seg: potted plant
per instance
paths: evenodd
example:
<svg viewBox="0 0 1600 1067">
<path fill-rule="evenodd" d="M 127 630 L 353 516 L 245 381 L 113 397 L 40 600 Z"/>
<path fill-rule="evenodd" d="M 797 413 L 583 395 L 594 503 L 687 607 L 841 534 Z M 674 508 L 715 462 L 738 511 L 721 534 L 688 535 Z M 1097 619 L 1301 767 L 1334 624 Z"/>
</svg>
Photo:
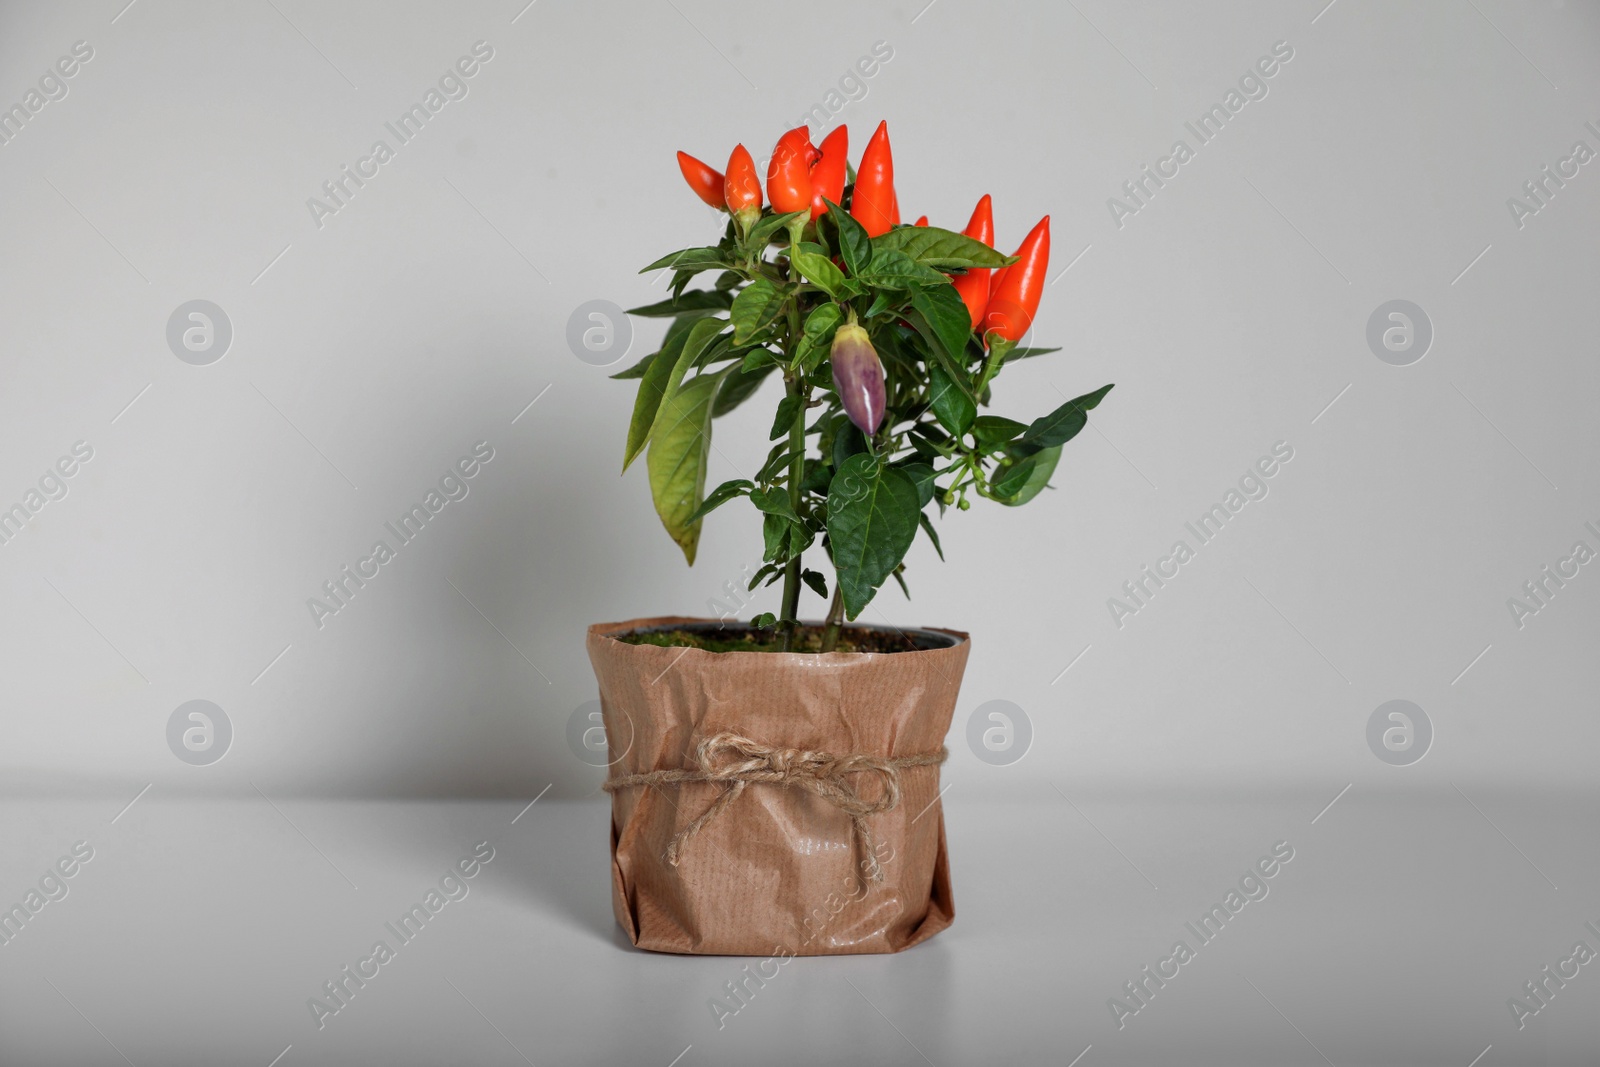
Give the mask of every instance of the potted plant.
<svg viewBox="0 0 1600 1067">
<path fill-rule="evenodd" d="M 637 946 L 668 952 L 774 955 L 899 951 L 947 927 L 954 916 L 937 776 L 969 647 L 965 632 L 854 623 L 890 577 L 904 587 L 904 557 L 920 530 L 942 556 L 934 519 L 979 497 L 1018 507 L 1044 490 L 1061 454 L 1110 384 L 1027 421 L 980 413 L 1005 365 L 1056 350 L 1022 347 L 1048 276 L 1049 216 L 1035 226 L 1012 257 L 995 251 L 990 197 L 981 198 L 964 232 L 901 223 L 887 127 L 881 123 L 852 172 L 843 125 L 814 147 L 804 126 L 784 134 L 772 152 L 764 196 L 750 152 L 736 146 L 723 174 L 680 151 L 680 170 L 697 195 L 730 217 L 717 245 L 677 250 L 643 269 L 674 271 L 670 298 L 630 313 L 671 319 L 659 350 L 614 377 L 638 381 L 623 469 L 644 453 L 652 496 L 663 525 L 692 565 L 702 522 L 713 510 L 742 497 L 763 516 L 764 560 L 749 586 L 782 582 L 781 611 L 742 623 L 673 617 L 594 625 L 587 634 L 611 753 L 613 892 L 616 919 Z M 767 456 L 748 460 L 750 474 L 705 491 L 713 422 L 741 408 L 770 377 L 782 381 Z M 808 590 L 829 604 L 821 623 L 801 623 L 799 603 Z"/>
</svg>

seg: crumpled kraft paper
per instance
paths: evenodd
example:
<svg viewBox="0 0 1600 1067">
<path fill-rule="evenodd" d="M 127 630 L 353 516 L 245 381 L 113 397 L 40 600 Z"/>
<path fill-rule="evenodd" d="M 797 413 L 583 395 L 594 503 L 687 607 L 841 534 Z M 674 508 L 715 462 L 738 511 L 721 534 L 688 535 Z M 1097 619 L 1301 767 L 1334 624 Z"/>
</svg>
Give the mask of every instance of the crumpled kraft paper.
<svg viewBox="0 0 1600 1067">
<path fill-rule="evenodd" d="M 676 868 L 663 858 L 673 837 L 708 808 L 727 785 L 696 781 L 615 791 L 611 835 L 614 916 L 636 946 L 658 952 L 772 956 L 898 952 L 950 926 L 954 915 L 937 765 L 900 770 L 901 802 L 893 809 L 868 817 L 884 880 L 867 882 L 850 818 L 835 805 L 801 788 L 754 782 L 721 814 L 685 843 Z M 970 645 L 967 633 L 937 630 L 958 640 L 952 647 L 884 654 L 731 652 L 627 644 L 609 634 L 715 620 L 666 617 L 590 626 L 586 645 L 599 685 L 613 778 L 666 769 L 694 769 L 693 755 L 701 739 L 727 731 L 770 745 L 832 753 L 902 757 L 939 751 L 950 726 Z M 881 786 L 873 774 L 858 774 L 862 795 L 875 797 Z"/>
</svg>

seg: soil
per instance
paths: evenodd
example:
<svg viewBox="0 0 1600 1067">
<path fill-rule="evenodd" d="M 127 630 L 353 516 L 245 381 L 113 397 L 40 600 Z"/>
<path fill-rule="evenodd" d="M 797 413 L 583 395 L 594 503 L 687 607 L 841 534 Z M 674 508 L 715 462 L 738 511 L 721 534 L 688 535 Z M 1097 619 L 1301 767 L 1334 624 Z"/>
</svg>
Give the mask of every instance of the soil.
<svg viewBox="0 0 1600 1067">
<path fill-rule="evenodd" d="M 616 635 L 617 639 L 626 643 L 654 645 L 664 647 L 692 647 L 713 652 L 784 652 L 781 636 L 774 630 L 756 630 L 740 624 L 699 630 L 679 629 L 640 631 Z M 923 650 L 935 646 L 907 632 L 848 627 L 841 630 L 835 651 L 857 653 L 888 653 Z M 801 653 L 820 653 L 822 649 L 823 626 L 802 626 L 790 651 Z"/>
</svg>

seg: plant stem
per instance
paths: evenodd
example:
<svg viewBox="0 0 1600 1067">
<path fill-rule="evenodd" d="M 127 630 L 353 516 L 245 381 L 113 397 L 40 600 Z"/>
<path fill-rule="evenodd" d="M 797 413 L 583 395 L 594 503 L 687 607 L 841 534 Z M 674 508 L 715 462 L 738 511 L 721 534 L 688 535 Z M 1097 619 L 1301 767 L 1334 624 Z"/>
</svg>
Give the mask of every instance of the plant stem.
<svg viewBox="0 0 1600 1067">
<path fill-rule="evenodd" d="M 801 485 L 804 474 L 805 428 L 809 391 L 802 371 L 794 370 L 786 385 L 789 395 L 800 398 L 788 435 L 789 458 L 788 491 L 791 509 L 799 517 L 803 500 Z M 796 553 L 785 566 L 780 622 L 783 635 L 783 651 L 792 650 L 799 627 L 798 612 L 802 570 L 800 553 Z M 791 364 L 801 336 L 798 297 L 790 297 L 788 311 L 790 329 L 787 355 Z"/>
<path fill-rule="evenodd" d="M 802 503 L 801 484 L 804 472 L 805 428 L 807 391 L 801 378 L 796 378 L 789 383 L 790 394 L 801 398 L 789 431 L 788 444 L 791 453 L 788 486 L 790 506 L 799 516 Z M 801 555 L 797 552 L 787 563 L 784 576 L 783 595 L 780 622 L 784 630 L 784 652 L 791 649 L 798 630 L 798 605 L 801 583 Z"/>
<path fill-rule="evenodd" d="M 843 613 L 842 590 L 836 580 L 832 598 L 827 614 L 821 649 L 823 653 L 835 651 L 839 638 Z"/>
</svg>

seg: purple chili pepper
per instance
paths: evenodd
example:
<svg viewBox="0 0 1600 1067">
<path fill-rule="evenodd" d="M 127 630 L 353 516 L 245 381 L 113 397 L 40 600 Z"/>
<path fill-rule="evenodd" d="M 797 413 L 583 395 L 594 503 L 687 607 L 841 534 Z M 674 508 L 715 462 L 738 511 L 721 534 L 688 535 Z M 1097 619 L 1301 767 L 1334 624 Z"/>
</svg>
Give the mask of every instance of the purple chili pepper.
<svg viewBox="0 0 1600 1067">
<path fill-rule="evenodd" d="M 884 370 L 865 329 L 852 322 L 838 327 L 831 347 L 830 356 L 834 384 L 848 418 L 869 437 L 876 432 L 884 417 L 886 404 Z"/>
</svg>

